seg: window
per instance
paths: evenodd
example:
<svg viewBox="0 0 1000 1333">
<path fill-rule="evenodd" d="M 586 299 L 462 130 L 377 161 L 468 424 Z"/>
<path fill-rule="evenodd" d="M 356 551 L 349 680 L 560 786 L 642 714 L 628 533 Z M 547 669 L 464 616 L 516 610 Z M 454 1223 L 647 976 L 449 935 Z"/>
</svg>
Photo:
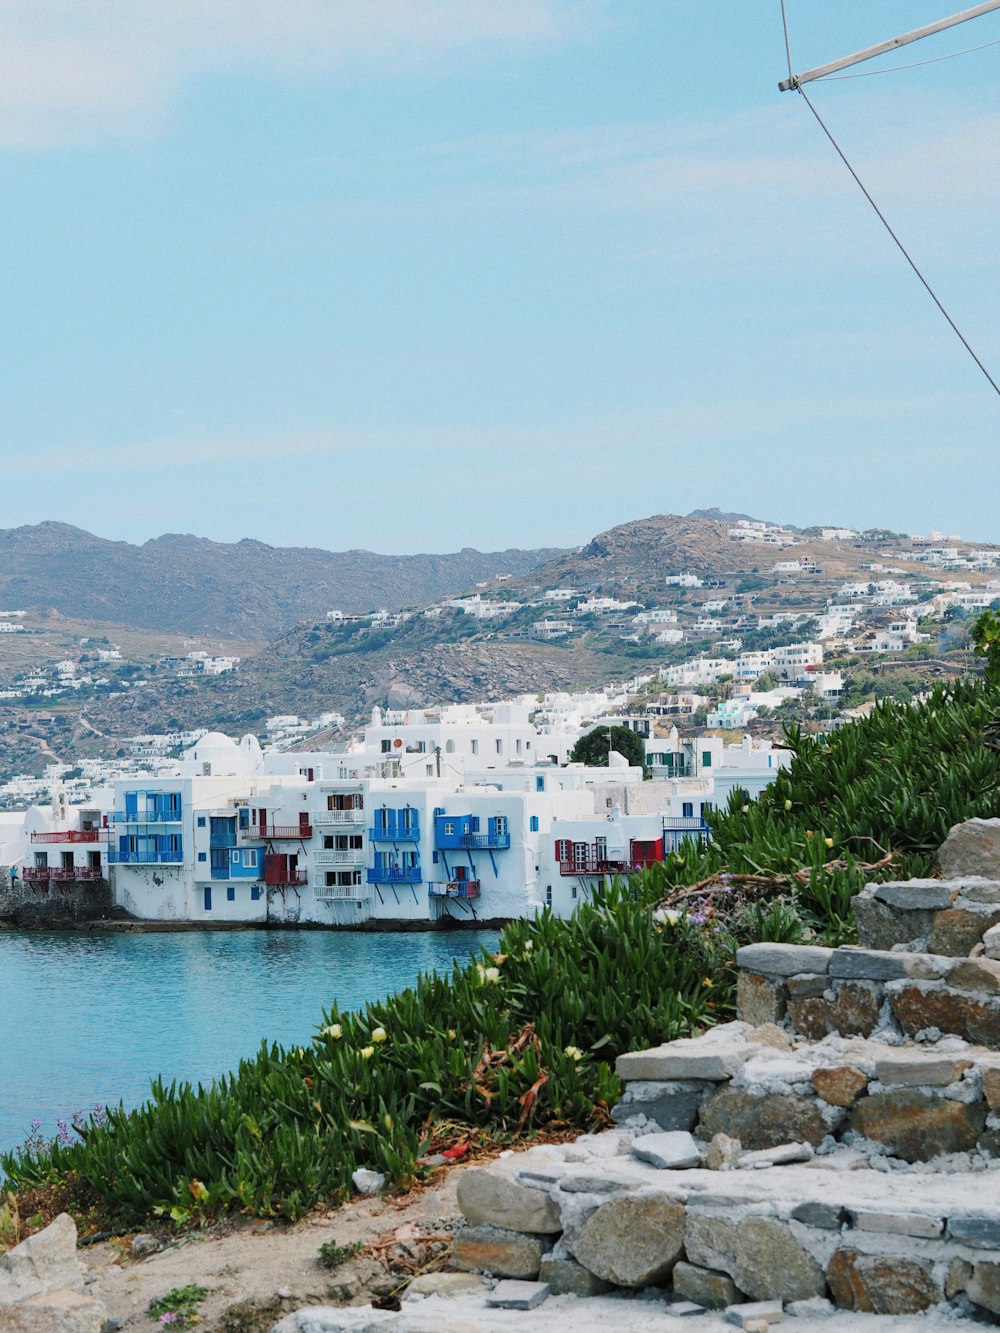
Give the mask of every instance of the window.
<svg viewBox="0 0 1000 1333">
<path fill-rule="evenodd" d="M 522 741 L 519 737 L 515 742 L 515 750 L 519 755 L 522 751 Z"/>
<path fill-rule="evenodd" d="M 425 766 L 426 772 L 426 776 L 430 777 L 434 776 L 434 764 L 428 764 Z"/>
<path fill-rule="evenodd" d="M 212 911 L 212 890 L 211 886 L 204 886 L 204 911 Z"/>
<path fill-rule="evenodd" d="M 453 822 L 449 821 L 444 823 L 443 828 L 444 835 L 453 835 L 455 830 Z"/>
<path fill-rule="evenodd" d="M 251 901 L 259 901 L 261 892 L 260 887 L 255 885 L 251 887 Z"/>
<path fill-rule="evenodd" d="M 574 884 L 571 889 L 571 898 L 575 901 L 577 898 L 577 886 Z"/>
<path fill-rule="evenodd" d="M 235 886 L 227 886 L 227 902 L 235 902 Z"/>
<path fill-rule="evenodd" d="M 392 751 L 392 743 L 390 739 L 383 739 L 381 742 L 381 753 L 387 753 Z"/>
<path fill-rule="evenodd" d="M 479 742 L 476 738 L 470 741 L 471 753 L 474 755 L 478 755 L 479 751 Z"/>
<path fill-rule="evenodd" d="M 207 856 L 206 852 L 200 851 L 197 858 L 199 862 L 204 862 L 207 860 Z"/>
<path fill-rule="evenodd" d="M 497 755 L 502 754 L 503 750 L 503 743 L 501 739 L 497 739 L 495 743 Z"/>
<path fill-rule="evenodd" d="M 682 806 L 682 818 L 693 818 L 693 802 L 684 802 Z"/>
<path fill-rule="evenodd" d="M 545 789 L 545 780 L 544 776 L 536 776 L 535 783 L 535 790 L 542 793 Z"/>
<path fill-rule="evenodd" d="M 555 841 L 555 858 L 559 863 L 566 862 L 570 859 L 570 850 L 571 844 L 568 840 L 560 839 Z"/>
<path fill-rule="evenodd" d="M 545 899 L 547 908 L 552 906 L 552 888 L 550 884 L 546 888 L 546 894 Z"/>
<path fill-rule="evenodd" d="M 712 756 L 711 751 L 707 750 L 702 752 L 701 760 L 702 762 L 702 767 L 707 768 L 712 766 Z"/>
<path fill-rule="evenodd" d="M 197 816 L 197 826 L 201 828 L 206 826 L 206 816 Z"/>
<path fill-rule="evenodd" d="M 539 832 L 539 816 L 531 816 L 529 822 L 530 832 Z"/>
<path fill-rule="evenodd" d="M 480 820 L 479 816 L 472 816 L 469 821 L 469 826 L 470 832 L 476 833 L 480 831 Z"/>
</svg>

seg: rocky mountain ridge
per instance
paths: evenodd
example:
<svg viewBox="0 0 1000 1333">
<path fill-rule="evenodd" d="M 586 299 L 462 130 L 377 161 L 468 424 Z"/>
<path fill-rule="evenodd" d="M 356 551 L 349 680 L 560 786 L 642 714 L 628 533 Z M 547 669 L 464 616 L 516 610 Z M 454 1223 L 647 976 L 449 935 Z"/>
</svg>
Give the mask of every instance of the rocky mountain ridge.
<svg viewBox="0 0 1000 1333">
<path fill-rule="evenodd" d="M 520 574 L 562 552 L 550 548 L 485 553 L 469 548 L 450 554 L 381 555 L 367 550 L 334 551 L 315 548 L 275 547 L 250 539 L 227 544 L 185 534 L 166 534 L 139 545 L 104 539 L 66 523 L 47 522 L 0 531 L 0 604 L 6 608 L 54 608 L 65 615 L 150 629 L 205 633 L 249 639 L 269 639 L 301 621 L 319 618 L 332 608 L 358 613 L 381 607 L 421 606 L 502 574 Z"/>
</svg>

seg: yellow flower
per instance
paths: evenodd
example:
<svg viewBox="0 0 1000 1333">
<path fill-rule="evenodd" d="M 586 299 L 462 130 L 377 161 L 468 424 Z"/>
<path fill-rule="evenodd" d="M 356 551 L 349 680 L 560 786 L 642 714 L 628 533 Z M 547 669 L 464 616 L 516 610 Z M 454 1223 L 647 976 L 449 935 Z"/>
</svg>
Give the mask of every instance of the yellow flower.
<svg viewBox="0 0 1000 1333">
<path fill-rule="evenodd" d="M 366 1060 L 370 1059 L 374 1054 L 375 1047 L 370 1045 L 360 1049 L 360 1053 L 361 1057 Z"/>
<path fill-rule="evenodd" d="M 564 1049 L 564 1054 L 568 1057 L 577 1062 L 584 1058 L 584 1053 L 579 1047 L 572 1045 L 567 1045 Z"/>
<path fill-rule="evenodd" d="M 381 1043 L 387 1040 L 387 1034 L 384 1028 L 380 1027 L 376 1027 L 371 1034 L 371 1041 L 374 1043 Z"/>
<path fill-rule="evenodd" d="M 499 967 L 487 967 L 484 972 L 484 980 L 488 982 L 495 983 L 499 981 L 500 977 Z"/>
<path fill-rule="evenodd" d="M 830 837 L 826 837 L 824 841 L 827 848 L 832 848 L 834 844 L 834 840 Z"/>
<path fill-rule="evenodd" d="M 486 969 L 481 963 L 477 963 L 476 968 L 480 983 L 485 980 Z"/>
<path fill-rule="evenodd" d="M 533 951 L 533 943 L 531 940 L 527 940 L 524 945 L 524 951 L 527 955 Z"/>
<path fill-rule="evenodd" d="M 790 811 L 792 808 L 792 802 L 790 799 L 786 799 L 784 803 L 784 807 L 785 811 Z"/>
<path fill-rule="evenodd" d="M 342 1026 L 339 1024 L 333 1024 L 322 1029 L 322 1035 L 329 1037 L 335 1040 L 339 1040 L 342 1036 Z"/>
<path fill-rule="evenodd" d="M 703 987 L 710 988 L 713 986 L 713 981 L 708 977 L 704 977 L 702 983 Z"/>
<path fill-rule="evenodd" d="M 457 1039 L 457 1033 L 455 1029 L 448 1029 L 447 1034 L 449 1040 L 454 1041 Z"/>
</svg>

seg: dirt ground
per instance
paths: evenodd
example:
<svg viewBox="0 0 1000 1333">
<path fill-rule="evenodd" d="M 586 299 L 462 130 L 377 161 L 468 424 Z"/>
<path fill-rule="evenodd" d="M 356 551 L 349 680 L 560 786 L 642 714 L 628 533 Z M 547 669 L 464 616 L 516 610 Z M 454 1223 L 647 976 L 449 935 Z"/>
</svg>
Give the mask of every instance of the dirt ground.
<svg viewBox="0 0 1000 1333">
<path fill-rule="evenodd" d="M 153 1329 L 146 1308 L 150 1300 L 192 1283 L 207 1288 L 208 1294 L 198 1307 L 206 1333 L 266 1333 L 280 1316 L 308 1304 L 364 1304 L 374 1296 L 387 1296 L 425 1263 L 437 1268 L 446 1257 L 447 1245 L 431 1238 L 450 1236 L 459 1217 L 455 1190 L 462 1165 L 440 1171 L 428 1186 L 400 1198 L 358 1198 L 331 1211 L 313 1215 L 293 1226 L 281 1226 L 255 1219 L 164 1240 L 164 1247 L 143 1258 L 132 1257 L 130 1237 L 79 1248 L 78 1255 L 87 1269 L 87 1292 L 104 1303 L 108 1314 L 121 1320 L 122 1330 Z M 343 1247 L 358 1242 L 370 1248 L 331 1272 L 319 1262 L 319 1247 L 330 1240 Z"/>
</svg>

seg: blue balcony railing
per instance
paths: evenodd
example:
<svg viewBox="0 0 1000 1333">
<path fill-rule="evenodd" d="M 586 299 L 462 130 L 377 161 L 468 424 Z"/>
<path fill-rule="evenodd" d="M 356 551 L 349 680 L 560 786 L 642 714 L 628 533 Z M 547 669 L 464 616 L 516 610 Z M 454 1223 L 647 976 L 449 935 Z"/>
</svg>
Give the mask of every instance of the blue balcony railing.
<svg viewBox="0 0 1000 1333">
<path fill-rule="evenodd" d="M 367 870 L 367 883 L 372 884 L 389 883 L 415 884 L 422 882 L 422 872 L 420 866 L 391 866 L 383 865 Z"/>
<path fill-rule="evenodd" d="M 485 832 L 449 834 L 439 832 L 436 836 L 436 844 L 439 849 L 484 850 L 501 850 L 510 848 L 510 832 Z"/>
<path fill-rule="evenodd" d="M 182 822 L 182 813 L 178 808 L 169 810 L 113 811 L 108 817 L 110 822 L 116 824 L 176 823 Z"/>
<path fill-rule="evenodd" d="M 390 825 L 385 826 L 377 825 L 368 830 L 369 840 L 398 843 L 417 843 L 420 839 L 419 826 L 401 827 Z"/>
<path fill-rule="evenodd" d="M 183 863 L 183 854 L 180 849 L 165 851 L 150 850 L 146 851 L 136 851 L 116 849 L 109 849 L 108 860 L 110 864 L 151 864 L 155 863 L 178 864 Z"/>
</svg>

